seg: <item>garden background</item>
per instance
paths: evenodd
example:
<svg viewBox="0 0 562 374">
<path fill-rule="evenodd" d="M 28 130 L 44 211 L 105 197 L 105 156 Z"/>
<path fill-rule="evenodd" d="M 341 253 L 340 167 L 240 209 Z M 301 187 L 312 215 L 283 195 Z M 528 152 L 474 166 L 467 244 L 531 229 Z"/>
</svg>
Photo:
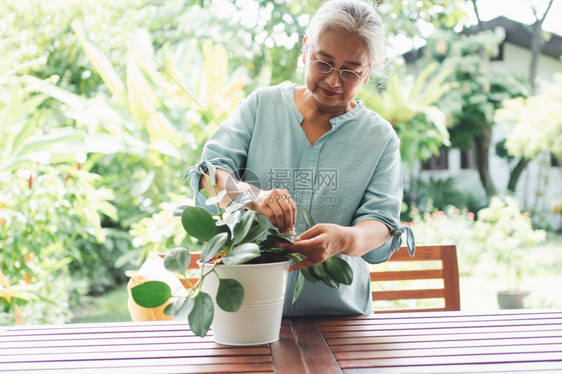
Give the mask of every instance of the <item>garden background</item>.
<svg viewBox="0 0 562 374">
<path fill-rule="evenodd" d="M 23 0 L 0 2 L 0 89 L 0 323 L 4 325 L 28 323 L 59 323 L 95 320 L 127 320 L 125 285 L 128 271 L 136 269 L 150 252 L 163 252 L 180 245 L 196 250 L 200 244 L 184 236 L 179 221 L 171 216 L 175 206 L 191 203 L 192 192 L 182 178 L 185 168 L 197 162 L 204 142 L 236 108 L 238 102 L 255 88 L 287 81 L 302 82 L 303 70 L 299 60 L 299 46 L 306 23 L 322 1 L 314 0 L 251 0 L 221 1 L 191 0 L 55 1 Z M 401 151 L 408 182 L 401 219 L 413 228 L 419 243 L 456 243 L 461 275 L 461 306 L 468 310 L 497 308 L 495 291 L 514 286 L 531 290 L 527 307 L 562 307 L 562 295 L 556 290 L 562 279 L 561 197 L 551 203 L 551 212 L 539 211 L 516 200 L 517 181 L 528 163 L 545 155 L 562 163 L 562 79 L 558 75 L 549 84 L 537 87 L 532 59 L 540 56 L 540 47 L 551 35 L 545 27 L 555 0 L 533 3 L 531 29 L 535 45 L 527 76 L 491 74 L 485 63 L 495 57 L 503 40 L 500 32 L 478 30 L 480 1 L 401 1 L 382 1 L 379 9 L 390 37 L 389 66 L 365 87 L 359 98 L 390 121 L 402 140 Z M 466 149 L 476 144 L 482 149 L 479 166 L 482 194 L 466 194 L 449 179 L 422 180 L 415 171 L 418 165 L 438 155 L 442 147 Z M 503 144 L 495 152 L 514 165 L 509 186 L 491 186 L 488 177 L 486 137 L 499 120 L 512 126 Z M 462 33 L 469 25 L 478 32 Z"/>
</svg>

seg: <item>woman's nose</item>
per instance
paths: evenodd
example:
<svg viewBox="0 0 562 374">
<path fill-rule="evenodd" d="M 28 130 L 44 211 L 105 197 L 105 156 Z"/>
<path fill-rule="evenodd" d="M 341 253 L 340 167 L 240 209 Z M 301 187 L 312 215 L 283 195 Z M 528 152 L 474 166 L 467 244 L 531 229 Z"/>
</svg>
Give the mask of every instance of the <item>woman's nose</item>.
<svg viewBox="0 0 562 374">
<path fill-rule="evenodd" d="M 336 87 L 341 85 L 341 78 L 339 73 L 340 72 L 335 69 L 334 69 L 329 73 L 328 73 L 325 79 L 326 83 L 330 86 L 332 87 Z"/>
</svg>

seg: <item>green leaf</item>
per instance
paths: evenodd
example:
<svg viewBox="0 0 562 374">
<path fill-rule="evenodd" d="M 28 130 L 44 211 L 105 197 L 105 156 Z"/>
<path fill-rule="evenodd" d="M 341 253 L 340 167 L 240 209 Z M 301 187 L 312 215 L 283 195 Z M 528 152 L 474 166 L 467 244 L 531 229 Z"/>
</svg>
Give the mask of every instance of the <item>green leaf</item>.
<svg viewBox="0 0 562 374">
<path fill-rule="evenodd" d="M 294 236 L 290 235 L 282 234 L 269 234 L 266 239 L 270 239 L 282 242 L 293 243 L 294 243 Z"/>
<path fill-rule="evenodd" d="M 235 211 L 226 218 L 226 219 L 216 222 L 216 226 L 224 226 L 226 225 L 232 234 L 234 232 L 234 228 L 238 222 L 240 217 L 241 213 L 240 211 Z"/>
<path fill-rule="evenodd" d="M 205 245 L 202 250 L 201 256 L 202 262 L 207 262 L 213 259 L 218 252 L 223 248 L 226 243 L 228 239 L 228 233 L 219 233 L 210 239 Z"/>
<path fill-rule="evenodd" d="M 297 274 L 297 278 L 295 283 L 295 287 L 293 295 L 292 302 L 293 304 L 297 300 L 300 295 L 301 292 L 304 284 L 304 279 L 305 279 L 301 271 L 303 269 L 300 269 Z"/>
<path fill-rule="evenodd" d="M 218 306 L 225 311 L 230 312 L 234 312 L 238 311 L 242 304 L 244 297 L 244 289 L 242 285 L 237 280 L 233 279 L 219 279 L 219 285 L 216 296 L 216 301 Z"/>
<path fill-rule="evenodd" d="M 202 337 L 206 336 L 212 322 L 214 315 L 214 308 L 212 299 L 206 292 L 199 292 L 194 299 L 193 306 L 188 316 L 188 321 L 190 328 L 197 336 Z"/>
<path fill-rule="evenodd" d="M 145 194 L 147 190 L 151 187 L 153 182 L 156 175 L 155 171 L 149 171 L 138 181 L 133 182 L 132 187 L 129 191 L 130 195 L 134 197 L 139 197 Z"/>
<path fill-rule="evenodd" d="M 328 272 L 327 267 L 325 262 L 321 262 L 323 263 L 316 264 L 310 267 L 311 271 L 314 272 L 318 279 L 319 279 L 324 283 L 329 286 L 333 288 L 337 288 L 339 287 L 339 283 L 334 280 Z"/>
<path fill-rule="evenodd" d="M 318 283 L 320 280 L 316 275 L 311 269 L 311 267 L 307 267 L 300 269 L 300 271 L 305 279 L 314 284 Z"/>
<path fill-rule="evenodd" d="M 176 218 L 181 218 L 184 210 L 187 206 L 188 205 L 182 205 L 177 207 L 176 207 L 173 212 L 173 217 Z"/>
<path fill-rule="evenodd" d="M 131 294 L 133 299 L 139 306 L 147 308 L 155 308 L 167 302 L 172 295 L 170 287 L 166 283 L 159 281 L 149 281 L 131 288 Z"/>
<path fill-rule="evenodd" d="M 259 238 L 264 235 L 267 231 L 269 226 L 260 224 L 256 224 L 251 227 L 247 234 L 241 242 L 242 243 L 250 242 L 254 242 Z"/>
<path fill-rule="evenodd" d="M 314 226 L 315 224 L 314 220 L 312 216 L 306 208 L 302 207 L 301 208 L 301 213 L 307 225 L 307 228 L 310 228 Z"/>
<path fill-rule="evenodd" d="M 191 258 L 190 253 L 186 248 L 181 247 L 177 247 L 170 250 L 166 255 L 164 259 L 164 266 L 168 271 L 176 273 L 185 274 L 191 262 Z"/>
<path fill-rule="evenodd" d="M 209 177 L 210 177 L 210 182 L 211 186 L 217 185 L 216 184 L 216 167 L 210 162 L 206 160 L 205 159 L 205 164 L 207 168 Z"/>
<path fill-rule="evenodd" d="M 229 265 L 233 265 L 242 264 L 260 256 L 260 250 L 258 245 L 254 243 L 245 243 L 233 249 L 228 255 L 223 258 L 224 264 Z"/>
<path fill-rule="evenodd" d="M 85 28 L 75 20 L 71 25 L 74 30 L 79 41 L 90 61 L 95 67 L 97 71 L 110 91 L 114 95 L 122 102 L 126 102 L 126 91 L 124 85 L 108 59 L 90 40 L 86 34 Z"/>
<path fill-rule="evenodd" d="M 338 282 L 346 285 L 350 285 L 353 281 L 353 271 L 351 267 L 344 259 L 334 256 L 325 261 L 326 267 L 328 272 L 332 278 Z"/>
<path fill-rule="evenodd" d="M 217 196 L 210 197 L 205 201 L 205 205 L 209 206 L 218 204 L 219 203 L 222 201 L 227 192 L 226 190 L 223 190 L 216 195 Z"/>
<path fill-rule="evenodd" d="M 240 209 L 244 207 L 256 199 L 256 197 L 251 191 L 247 191 L 245 192 L 240 194 L 235 197 L 228 205 L 225 210 L 227 212 L 232 212 Z"/>
<path fill-rule="evenodd" d="M 233 244 L 237 244 L 241 242 L 245 238 L 252 226 L 253 221 L 255 216 L 255 212 L 250 210 L 244 213 L 241 219 L 234 228 L 233 233 Z"/>
<path fill-rule="evenodd" d="M 20 155 L 29 154 L 33 152 L 48 150 L 49 151 L 53 148 L 66 146 L 68 144 L 76 143 L 81 144 L 83 140 L 84 136 L 80 131 L 66 128 L 56 130 L 50 134 L 37 137 L 30 137 L 23 147 L 22 146 L 18 152 Z"/>
<path fill-rule="evenodd" d="M 294 243 L 294 237 L 292 236 L 280 234 L 269 234 L 264 241 L 261 242 L 260 245 L 263 249 L 274 248 L 278 247 L 277 243 L 282 242 L 290 243 Z"/>
<path fill-rule="evenodd" d="M 218 233 L 215 223 L 215 221 L 210 213 L 204 208 L 196 206 L 186 206 L 182 214 L 182 224 L 186 232 L 191 236 L 205 242 L 209 241 L 212 238 Z"/>
<path fill-rule="evenodd" d="M 179 298 L 165 308 L 164 313 L 168 315 L 172 315 L 174 320 L 178 321 L 185 320 L 192 309 L 194 304 L 194 298 Z"/>
</svg>

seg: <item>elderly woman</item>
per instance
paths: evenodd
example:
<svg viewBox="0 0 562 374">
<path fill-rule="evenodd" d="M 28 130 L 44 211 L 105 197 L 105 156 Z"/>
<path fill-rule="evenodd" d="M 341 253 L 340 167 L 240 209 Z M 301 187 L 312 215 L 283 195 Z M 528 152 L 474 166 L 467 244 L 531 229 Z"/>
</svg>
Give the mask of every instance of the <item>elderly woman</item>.
<svg viewBox="0 0 562 374">
<path fill-rule="evenodd" d="M 325 3 L 312 18 L 304 37 L 302 59 L 305 65 L 305 85 L 287 84 L 258 89 L 240 104 L 237 114 L 223 125 L 207 142 L 201 158 L 216 166 L 219 189 L 225 189 L 232 195 L 251 191 L 256 198 L 245 207 L 263 215 L 282 233 L 294 229 L 299 235 L 294 243 L 285 246 L 304 255 L 305 259 L 290 269 L 295 270 L 321 262 L 335 255 L 345 259 L 353 268 L 355 281 L 349 286 L 342 285 L 336 290 L 320 282 L 315 284 L 305 281 L 300 297 L 292 304 L 296 273 L 290 273 L 283 316 L 340 315 L 364 314 L 372 312 L 368 263 L 384 262 L 400 244 L 399 216 L 403 191 L 398 137 L 388 122 L 355 99 L 362 86 L 369 81 L 370 73 L 384 61 L 384 39 L 381 21 L 373 6 L 360 0 L 333 0 Z M 300 207 L 305 207 L 318 224 L 307 230 L 305 220 L 299 217 Z M 196 174 L 192 181 L 195 191 L 207 186 L 205 179 Z"/>
</svg>

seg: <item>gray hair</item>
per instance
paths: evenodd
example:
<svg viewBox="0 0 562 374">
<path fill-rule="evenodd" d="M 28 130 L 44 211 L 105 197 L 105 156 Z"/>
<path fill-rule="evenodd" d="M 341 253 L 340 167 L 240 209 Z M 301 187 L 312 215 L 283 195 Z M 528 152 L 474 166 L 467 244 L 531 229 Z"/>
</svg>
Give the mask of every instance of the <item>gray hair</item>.
<svg viewBox="0 0 562 374">
<path fill-rule="evenodd" d="M 377 68 L 385 59 L 385 37 L 382 22 L 380 17 L 376 11 L 376 6 L 365 1 L 357 0 L 330 0 L 323 4 L 312 18 L 306 31 L 307 41 L 304 52 L 309 52 L 312 46 L 316 45 L 321 34 L 327 30 L 336 30 L 341 31 L 354 32 L 363 38 L 368 48 L 371 69 Z"/>
</svg>

